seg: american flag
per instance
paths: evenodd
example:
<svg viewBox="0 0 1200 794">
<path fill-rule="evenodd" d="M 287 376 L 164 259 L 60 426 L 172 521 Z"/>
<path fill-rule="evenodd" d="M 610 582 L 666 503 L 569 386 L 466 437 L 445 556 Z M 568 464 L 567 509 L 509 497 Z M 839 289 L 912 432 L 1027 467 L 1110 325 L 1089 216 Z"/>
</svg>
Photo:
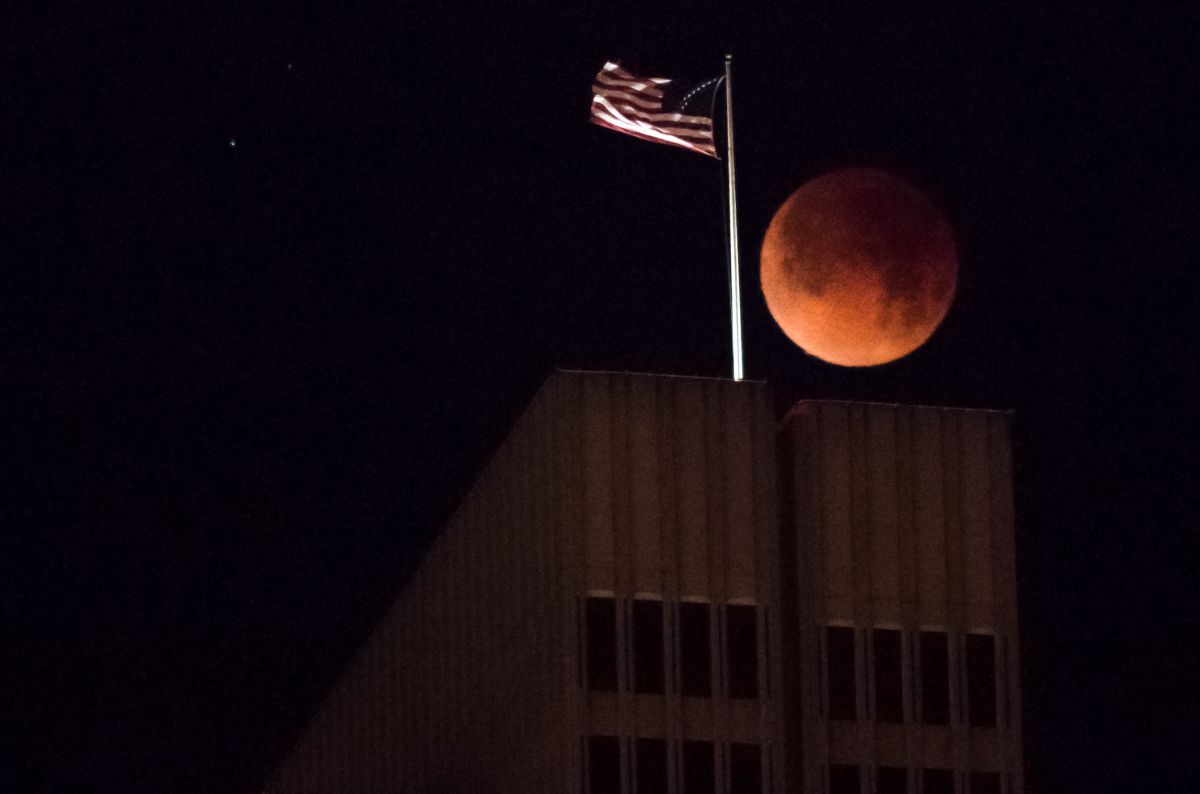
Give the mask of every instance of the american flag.
<svg viewBox="0 0 1200 794">
<path fill-rule="evenodd" d="M 595 124 L 643 139 L 680 147 L 716 158 L 717 154 L 713 139 L 713 121 L 710 115 L 687 114 L 688 105 L 700 105 L 711 96 L 721 78 L 715 78 L 690 88 L 681 88 L 671 80 L 664 78 L 638 78 L 614 62 L 607 62 L 594 80 L 590 120 Z"/>
</svg>

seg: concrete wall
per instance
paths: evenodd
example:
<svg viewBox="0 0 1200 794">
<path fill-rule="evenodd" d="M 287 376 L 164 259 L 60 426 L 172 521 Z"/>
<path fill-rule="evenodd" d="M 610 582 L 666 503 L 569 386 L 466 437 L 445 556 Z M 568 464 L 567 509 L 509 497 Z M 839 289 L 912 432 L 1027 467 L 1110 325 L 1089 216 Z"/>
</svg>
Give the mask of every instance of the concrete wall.
<svg viewBox="0 0 1200 794">
<path fill-rule="evenodd" d="M 636 737 L 668 740 L 670 790 L 678 791 L 681 741 L 710 740 L 717 748 L 718 780 L 728 773 L 722 749 L 735 742 L 762 746 L 764 792 L 824 792 L 829 763 L 858 765 L 866 793 L 874 765 L 1004 772 L 1007 792 L 1022 792 L 1019 688 L 1009 422 L 1001 413 L 834 402 L 800 402 L 779 427 L 765 383 L 611 373 L 562 372 L 549 379 L 432 547 L 413 579 L 320 710 L 268 790 L 275 792 L 583 792 L 586 736 L 619 736 L 626 770 L 623 790 L 631 793 L 630 749 Z M 922 725 L 917 718 L 913 639 L 921 629 L 946 631 L 952 640 L 951 674 L 958 676 L 966 632 L 995 635 L 1000 677 L 996 728 L 970 727 L 964 718 L 962 685 L 952 687 L 950 725 Z M 637 597 L 664 601 L 666 686 L 662 695 L 632 692 L 630 606 Z M 679 688 L 678 604 L 690 600 L 712 604 L 713 696 L 684 697 Z M 823 627 L 833 624 L 857 627 L 858 720 L 828 720 L 824 705 Z M 903 629 L 905 721 L 879 724 L 871 715 L 869 629 Z M 614 693 L 586 691 L 583 604 L 588 595 L 612 597 L 617 605 L 618 684 Z M 725 697 L 724 609 L 747 602 L 757 605 L 759 698 Z"/>
<path fill-rule="evenodd" d="M 789 659 L 797 671 L 786 709 L 801 716 L 789 732 L 793 777 L 808 791 L 820 791 L 829 762 L 861 766 L 864 790 L 874 765 L 1003 772 L 1009 792 L 1022 792 L 1018 647 L 1009 417 L 997 412 L 829 402 L 801 402 L 786 417 L 782 438 L 785 504 L 784 543 L 791 570 L 786 598 L 796 624 L 788 629 Z M 951 652 L 950 725 L 922 725 L 916 719 L 915 634 L 923 629 L 949 632 Z M 962 671 L 964 634 L 994 634 L 998 669 L 998 727 L 970 728 L 965 717 Z M 904 724 L 877 723 L 872 717 L 869 630 L 874 627 L 903 630 Z M 824 626 L 856 626 L 858 721 L 832 720 L 825 717 Z"/>
<path fill-rule="evenodd" d="M 777 474 L 774 414 L 766 383 L 602 373 L 562 374 L 565 404 L 578 406 L 578 455 L 574 460 L 565 525 L 580 528 L 573 564 L 581 598 L 589 594 L 614 595 L 618 600 L 619 692 L 583 694 L 576 707 L 577 735 L 665 738 L 674 752 L 683 740 L 711 740 L 718 748 L 718 779 L 726 773 L 721 750 L 731 741 L 762 746 L 764 791 L 783 791 L 782 715 L 778 706 L 781 676 Z M 666 606 L 667 685 L 665 695 L 634 694 L 628 678 L 629 601 L 638 595 L 662 598 Z M 678 686 L 679 664 L 675 606 L 682 600 L 704 600 L 713 605 L 713 639 L 717 652 L 713 697 L 682 697 Z M 732 699 L 721 694 L 725 660 L 721 654 L 722 609 L 731 602 L 758 605 L 759 699 Z M 679 758 L 671 758 L 670 785 L 676 786 Z"/>
</svg>

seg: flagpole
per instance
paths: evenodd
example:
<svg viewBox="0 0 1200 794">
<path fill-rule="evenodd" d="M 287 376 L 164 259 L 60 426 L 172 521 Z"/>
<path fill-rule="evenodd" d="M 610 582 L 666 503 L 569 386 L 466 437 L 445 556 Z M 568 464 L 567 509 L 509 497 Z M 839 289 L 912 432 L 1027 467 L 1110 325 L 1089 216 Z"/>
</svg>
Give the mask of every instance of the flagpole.
<svg viewBox="0 0 1200 794">
<path fill-rule="evenodd" d="M 740 382 L 743 378 L 742 335 L 740 301 L 740 288 L 736 202 L 733 113 L 731 86 L 731 54 L 725 54 L 725 89 L 727 149 L 728 207 L 728 224 L 730 297 L 731 317 L 733 379 Z"/>
</svg>

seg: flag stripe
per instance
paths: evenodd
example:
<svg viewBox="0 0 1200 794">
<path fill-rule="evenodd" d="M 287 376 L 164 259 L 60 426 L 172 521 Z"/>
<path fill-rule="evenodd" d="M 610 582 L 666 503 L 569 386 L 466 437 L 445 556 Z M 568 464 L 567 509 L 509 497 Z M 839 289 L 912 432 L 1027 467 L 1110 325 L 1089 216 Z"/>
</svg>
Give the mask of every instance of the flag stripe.
<svg viewBox="0 0 1200 794">
<path fill-rule="evenodd" d="M 666 78 L 643 78 L 635 76 L 615 63 L 607 62 L 593 81 L 591 121 L 598 125 L 645 140 L 672 145 L 716 157 L 711 117 L 682 113 L 683 106 L 699 92 L 716 83 L 716 78 L 699 85 L 681 97 L 679 91 L 673 91 L 674 99 L 668 101 L 665 89 L 672 81 Z"/>
<path fill-rule="evenodd" d="M 625 104 L 622 100 L 611 97 L 606 94 L 596 94 L 593 100 L 594 104 L 601 104 L 607 107 L 614 108 L 627 115 L 634 116 L 648 122 L 670 122 L 675 125 L 693 126 L 711 129 L 711 119 L 707 117 L 686 115 L 680 113 L 648 112 L 636 106 Z"/>
<path fill-rule="evenodd" d="M 688 128 L 681 128 L 665 127 L 661 125 L 652 125 L 609 112 L 601 108 L 597 108 L 593 115 L 594 117 L 607 120 L 623 129 L 633 131 L 644 131 L 650 134 L 658 133 L 662 135 L 697 143 L 711 145 L 713 141 L 711 131 Z"/>
<path fill-rule="evenodd" d="M 596 76 L 596 82 L 608 86 L 620 88 L 627 88 L 640 93 L 655 97 L 663 97 L 663 91 L 656 85 L 644 81 L 633 79 L 620 79 L 602 72 Z"/>
<path fill-rule="evenodd" d="M 700 125 L 677 124 L 667 121 L 652 122 L 624 113 L 619 110 L 607 105 L 601 101 L 596 103 L 593 107 L 593 114 L 598 115 L 603 115 L 616 118 L 635 126 L 656 128 L 671 132 L 694 137 L 704 137 L 712 139 L 712 128 Z"/>
<path fill-rule="evenodd" d="M 591 121 L 600 126 L 637 138 L 652 142 L 670 145 L 716 157 L 715 147 L 710 144 L 695 144 L 652 131 L 639 131 L 608 120 L 602 117 L 593 116 Z"/>
<path fill-rule="evenodd" d="M 711 142 L 702 140 L 689 141 L 651 128 L 641 128 L 608 117 L 596 116 L 591 119 L 600 126 L 650 141 L 668 144 L 699 152 L 716 157 L 715 147 Z"/>
<path fill-rule="evenodd" d="M 602 126 L 646 139 L 709 152 L 715 153 L 711 135 L 694 131 L 674 131 L 636 122 L 604 112 L 599 112 L 593 115 L 593 121 L 602 122 Z"/>
<path fill-rule="evenodd" d="M 607 105 L 602 99 L 593 104 L 593 114 L 599 116 L 613 118 L 631 127 L 658 129 L 669 134 L 711 140 L 712 136 L 711 127 L 697 125 L 677 124 L 666 122 L 651 122 L 624 114 L 620 110 Z"/>
<path fill-rule="evenodd" d="M 618 64 L 614 62 L 607 62 L 601 72 L 608 72 L 624 79 L 634 80 L 638 79 Z M 666 78 L 647 78 L 648 82 L 659 84 L 665 84 L 671 81 Z"/>
<path fill-rule="evenodd" d="M 663 108 L 661 100 L 648 99 L 635 93 L 631 93 L 624 91 L 615 90 L 605 87 L 597 87 L 593 89 L 593 96 L 603 96 L 608 97 L 625 102 L 650 111 L 658 111 Z"/>
<path fill-rule="evenodd" d="M 593 109 L 593 115 L 607 117 L 619 120 L 633 127 L 657 129 L 674 134 L 689 137 L 711 139 L 712 135 L 711 129 L 699 126 L 677 125 L 666 123 L 654 123 L 645 121 L 597 103 Z"/>
</svg>

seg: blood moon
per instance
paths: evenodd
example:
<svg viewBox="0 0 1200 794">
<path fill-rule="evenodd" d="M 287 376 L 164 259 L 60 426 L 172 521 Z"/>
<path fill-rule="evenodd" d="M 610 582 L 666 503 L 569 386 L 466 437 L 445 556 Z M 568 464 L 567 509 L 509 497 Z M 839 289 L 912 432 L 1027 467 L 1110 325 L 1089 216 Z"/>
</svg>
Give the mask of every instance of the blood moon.
<svg viewBox="0 0 1200 794">
<path fill-rule="evenodd" d="M 782 331 L 803 350 L 827 362 L 849 367 L 865 367 L 888 363 L 909 354 L 928 339 L 944 318 L 956 290 L 958 263 L 955 242 L 949 223 L 929 198 L 911 183 L 889 172 L 871 168 L 847 168 L 826 173 L 801 186 L 777 210 L 766 233 L 761 250 L 761 286 L 770 312 Z"/>
</svg>

